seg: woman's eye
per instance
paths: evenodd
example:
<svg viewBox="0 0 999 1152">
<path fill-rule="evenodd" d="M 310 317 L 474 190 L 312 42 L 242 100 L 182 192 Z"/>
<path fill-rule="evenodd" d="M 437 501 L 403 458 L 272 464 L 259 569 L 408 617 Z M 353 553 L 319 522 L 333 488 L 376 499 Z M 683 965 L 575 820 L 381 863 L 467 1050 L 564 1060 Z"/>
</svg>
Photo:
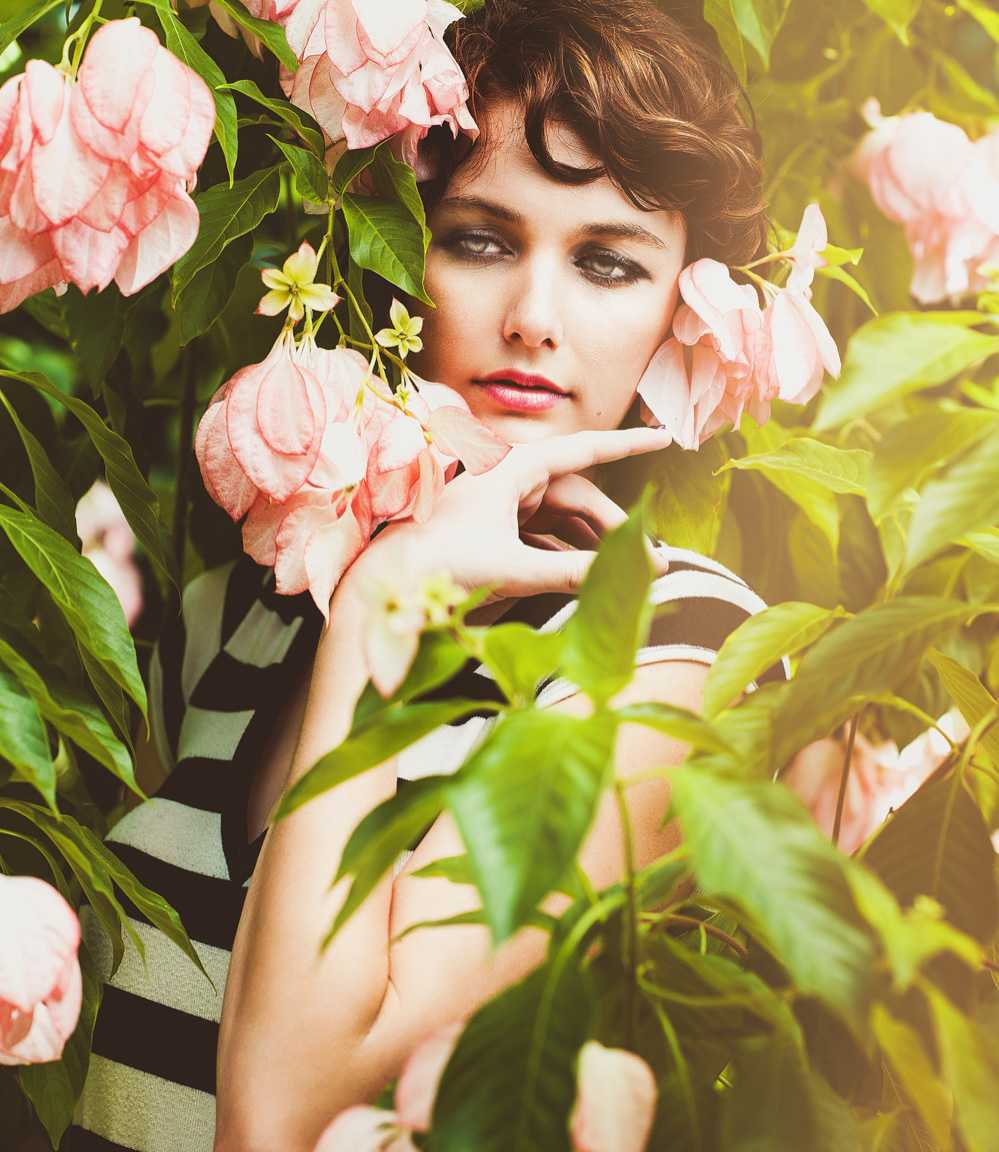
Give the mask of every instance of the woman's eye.
<svg viewBox="0 0 999 1152">
<path fill-rule="evenodd" d="M 610 253 L 592 253 L 578 259 L 577 264 L 594 279 L 605 283 L 628 284 L 649 276 L 641 266 L 623 257 Z"/>
<path fill-rule="evenodd" d="M 501 255 L 505 250 L 504 244 L 497 238 L 488 234 L 465 232 L 459 232 L 448 237 L 444 242 L 444 247 L 459 256 L 464 256 L 474 258 L 487 258 Z"/>
</svg>

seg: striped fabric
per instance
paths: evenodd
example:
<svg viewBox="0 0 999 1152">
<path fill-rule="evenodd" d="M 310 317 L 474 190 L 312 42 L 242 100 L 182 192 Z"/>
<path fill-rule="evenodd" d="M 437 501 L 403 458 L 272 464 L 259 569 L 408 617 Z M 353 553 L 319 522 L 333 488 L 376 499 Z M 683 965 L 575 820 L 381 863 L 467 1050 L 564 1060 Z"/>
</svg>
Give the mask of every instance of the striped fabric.
<svg viewBox="0 0 999 1152">
<path fill-rule="evenodd" d="M 273 591 L 273 574 L 245 558 L 200 576 L 185 590 L 183 621 L 162 638 L 151 668 L 150 695 L 154 737 L 169 775 L 158 795 L 123 818 L 107 837 L 113 849 L 143 882 L 162 895 L 178 910 L 212 983 L 182 953 L 132 907 L 126 909 L 145 950 L 145 962 L 134 944 L 127 940 L 124 961 L 105 988 L 94 1036 L 94 1053 L 69 1144 L 70 1152 L 211 1152 L 213 1144 L 216 1045 L 229 958 L 246 891 L 262 841 L 247 842 L 247 806 L 253 774 L 275 722 L 316 646 L 321 620 L 309 596 L 283 597 Z M 656 617 L 639 663 L 686 659 L 710 664 L 728 633 L 765 604 L 727 569 L 695 553 L 663 547 L 671 569 L 653 585 L 653 602 L 672 608 Z M 484 711 L 429 735 L 399 755 L 399 782 L 454 772 L 485 735 L 491 714 Z M 549 632 L 562 626 L 576 607 L 572 596 L 548 594 L 521 600 L 504 616 Z M 427 699 L 457 696 L 501 702 L 501 692 L 487 671 L 472 662 Z M 84 915 L 85 936 L 103 978 L 111 972 L 111 944 L 93 915 Z M 574 687 L 561 678 L 540 685 L 538 703 L 547 706 L 571 695 Z M 785 679 L 786 666 L 774 665 L 760 680 Z"/>
</svg>

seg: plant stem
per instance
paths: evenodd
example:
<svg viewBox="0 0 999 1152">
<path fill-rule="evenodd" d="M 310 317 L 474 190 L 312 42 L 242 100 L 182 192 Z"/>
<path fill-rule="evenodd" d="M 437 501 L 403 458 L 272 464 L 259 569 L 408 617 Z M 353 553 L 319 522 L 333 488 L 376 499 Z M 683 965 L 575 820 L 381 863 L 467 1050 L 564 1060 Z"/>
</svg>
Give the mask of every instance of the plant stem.
<svg viewBox="0 0 999 1152">
<path fill-rule="evenodd" d="M 177 459 L 174 490 L 175 494 L 172 522 L 172 536 L 182 583 L 185 560 L 188 514 L 188 492 L 187 475 L 193 436 L 194 414 L 196 395 L 198 338 L 194 338 L 184 348 L 182 364 L 182 389 L 179 412 Z M 167 612 L 176 611 L 179 606 L 177 590 L 172 588 L 167 600 Z"/>
<path fill-rule="evenodd" d="M 838 845 L 843 811 L 855 739 L 860 715 L 859 711 L 852 715 L 845 758 L 842 772 L 832 835 L 832 845 Z"/>
<path fill-rule="evenodd" d="M 740 942 L 720 929 L 695 917 L 681 914 L 669 914 L 659 922 L 663 925 L 673 923 L 685 925 L 701 930 L 727 944 L 743 957 L 749 955 L 746 947 Z"/>
<path fill-rule="evenodd" d="M 615 780 L 614 788 L 622 825 L 625 859 L 625 888 L 627 896 L 627 950 L 626 965 L 628 973 L 626 1008 L 626 1047 L 633 1048 L 635 1039 L 637 1007 L 638 929 L 638 919 L 635 880 L 633 835 L 630 816 L 625 797 L 624 787 L 620 781 Z"/>
</svg>

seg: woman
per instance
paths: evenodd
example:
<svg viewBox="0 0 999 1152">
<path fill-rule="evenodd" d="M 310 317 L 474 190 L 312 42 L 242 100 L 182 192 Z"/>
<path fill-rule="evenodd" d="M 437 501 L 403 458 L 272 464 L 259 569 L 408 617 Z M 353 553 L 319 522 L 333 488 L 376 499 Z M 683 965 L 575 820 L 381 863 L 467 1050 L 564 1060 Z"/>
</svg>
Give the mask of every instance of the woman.
<svg viewBox="0 0 999 1152">
<path fill-rule="evenodd" d="M 317 617 L 302 601 L 274 596 L 266 575 L 247 561 L 198 581 L 186 593 L 187 642 L 162 645 L 156 680 L 162 692 L 161 747 L 178 762 L 158 799 L 115 827 L 115 851 L 180 910 L 216 988 L 148 926 L 136 923 L 149 953 L 150 977 L 131 948 L 104 999 L 75 1148 L 239 1149 L 309 1149 L 339 1109 L 376 1096 L 417 1042 L 438 1025 L 466 1014 L 542 960 L 543 935 L 526 930 L 492 955 L 485 928 L 418 930 L 389 946 L 408 925 L 474 908 L 474 892 L 443 880 L 412 880 L 411 871 L 463 849 L 450 821 L 438 820 L 396 880 L 384 882 L 321 957 L 318 948 L 344 894 L 328 885 L 352 829 L 405 778 L 455 770 L 481 731 L 481 719 L 442 730 L 394 760 L 326 794 L 262 836 L 268 814 L 284 789 L 344 736 L 368 672 L 358 657 L 367 586 L 401 576 L 408 586 L 444 567 L 463 588 L 494 587 L 481 622 L 513 618 L 551 627 L 566 616 L 597 537 L 625 515 L 593 482 L 600 463 L 666 446 L 668 435 L 645 428 L 623 428 L 644 370 L 670 328 L 681 268 L 701 255 L 741 263 L 756 255 L 765 234 L 757 137 L 743 123 L 720 65 L 645 0 L 498 0 L 459 25 L 452 47 L 470 82 L 480 140 L 468 151 L 431 138 L 424 159 L 437 175 L 425 189 L 433 238 L 427 258 L 427 288 L 438 307 L 424 314 L 424 350 L 414 369 L 459 390 L 478 417 L 515 446 L 507 458 L 485 476 L 461 475 L 446 488 L 428 522 L 389 525 L 348 570 L 331 600 L 331 623 L 316 643 Z M 708 665 L 728 632 L 763 604 L 743 583 L 712 561 L 665 547 L 655 597 L 677 608 L 656 624 L 626 697 L 698 708 Z M 669 791 L 660 781 L 629 788 L 638 863 L 647 863 L 676 844 L 675 829 L 660 829 Z M 617 881 L 622 871 L 621 827 L 608 805 L 587 841 L 581 861 L 598 887 Z M 684 747 L 645 729 L 624 729 L 615 754 L 622 775 L 683 760 Z M 216 1025 L 220 1012 L 217 1131 L 213 1096 Z M 543 703 L 578 714 L 584 703 L 571 696 Z M 444 691 L 459 695 L 468 667 Z"/>
</svg>

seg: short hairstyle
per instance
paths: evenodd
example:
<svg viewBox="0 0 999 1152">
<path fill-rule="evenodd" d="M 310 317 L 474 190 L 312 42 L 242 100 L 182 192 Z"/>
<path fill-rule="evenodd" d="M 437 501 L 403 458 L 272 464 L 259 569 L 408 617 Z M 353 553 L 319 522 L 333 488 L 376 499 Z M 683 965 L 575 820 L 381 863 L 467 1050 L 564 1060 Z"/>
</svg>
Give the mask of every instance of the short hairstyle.
<svg viewBox="0 0 999 1152">
<path fill-rule="evenodd" d="M 474 116 L 495 100 L 512 99 L 523 108 L 526 141 L 541 167 L 560 182 L 582 185 L 606 174 L 640 209 L 665 209 L 682 213 L 687 225 L 687 261 L 709 256 L 728 264 L 746 263 L 764 250 L 768 224 L 762 193 L 761 139 L 740 111 L 740 90 L 722 63 L 669 16 L 645 0 L 487 0 L 482 8 L 448 28 L 448 44 L 469 82 L 471 111 Z M 483 151 L 484 138 L 469 146 L 466 139 L 452 142 L 446 128 L 436 128 L 426 142 L 436 164 L 436 175 L 423 192 L 430 208 L 438 201 L 456 169 Z M 601 163 L 581 170 L 555 161 L 546 144 L 551 124 L 571 128 Z"/>
</svg>

